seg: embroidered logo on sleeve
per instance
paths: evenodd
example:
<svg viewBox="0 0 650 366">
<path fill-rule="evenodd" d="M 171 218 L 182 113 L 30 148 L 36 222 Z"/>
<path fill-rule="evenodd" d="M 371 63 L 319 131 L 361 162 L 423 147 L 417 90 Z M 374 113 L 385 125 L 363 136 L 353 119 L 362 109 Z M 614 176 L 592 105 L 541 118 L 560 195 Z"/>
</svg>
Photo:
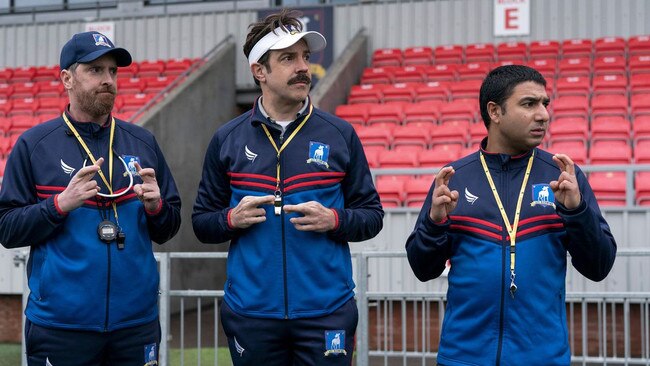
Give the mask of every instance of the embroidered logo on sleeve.
<svg viewBox="0 0 650 366">
<path fill-rule="evenodd" d="M 345 348 L 345 330 L 333 330 L 329 331 L 325 331 L 325 350 L 324 356 L 341 355 L 347 355 Z"/>
<path fill-rule="evenodd" d="M 555 201 L 554 193 L 551 189 L 549 184 L 543 183 L 545 184 L 532 184 L 532 192 L 533 202 L 531 202 L 531 206 L 533 207 L 537 205 L 554 207 L 552 208 L 556 208 L 554 201 Z"/>
<path fill-rule="evenodd" d="M 76 169 L 72 167 L 67 164 L 61 159 L 60 160 L 60 165 L 63 171 L 68 175 L 72 176 L 72 175 L 75 170 Z"/>
<path fill-rule="evenodd" d="M 471 193 L 466 186 L 465 191 L 465 198 L 467 202 L 473 205 L 473 204 L 479 197 Z"/>
<path fill-rule="evenodd" d="M 310 141 L 309 146 L 309 158 L 307 159 L 307 163 L 316 163 L 320 165 L 324 165 L 325 167 L 329 168 L 328 161 L 330 149 L 330 145 L 319 142 Z"/>
<path fill-rule="evenodd" d="M 258 155 L 250 150 L 246 144 L 245 149 L 245 156 L 252 164 Z"/>
</svg>

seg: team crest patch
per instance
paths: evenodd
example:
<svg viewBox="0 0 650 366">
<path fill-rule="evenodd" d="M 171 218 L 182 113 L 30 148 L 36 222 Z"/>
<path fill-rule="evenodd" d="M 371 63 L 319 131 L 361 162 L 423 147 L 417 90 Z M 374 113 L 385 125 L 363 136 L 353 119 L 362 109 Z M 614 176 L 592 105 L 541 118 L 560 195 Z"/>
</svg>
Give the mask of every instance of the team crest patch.
<svg viewBox="0 0 650 366">
<path fill-rule="evenodd" d="M 553 191 L 551 189 L 549 184 L 532 184 L 532 192 L 533 202 L 531 202 L 531 206 L 541 205 L 542 206 L 552 206 L 555 210 L 555 199 Z"/>
<path fill-rule="evenodd" d="M 320 165 L 324 165 L 325 167 L 329 168 L 328 161 L 330 146 L 326 144 L 319 142 L 310 141 L 309 148 L 309 159 L 307 159 L 307 163 L 316 163 Z"/>
<path fill-rule="evenodd" d="M 158 365 L 157 356 L 156 345 L 155 343 L 153 344 L 145 345 L 144 350 L 144 362 L 145 360 L 144 366 L 151 366 Z"/>
<path fill-rule="evenodd" d="M 136 169 L 135 163 L 137 163 L 141 165 L 140 158 L 137 156 L 126 155 L 122 155 L 123 160 L 127 163 L 127 166 L 130 173 L 134 176 L 138 176 L 137 167 Z M 127 173 L 122 174 L 126 177 Z"/>
<path fill-rule="evenodd" d="M 111 48 L 113 47 L 108 43 L 107 39 L 104 35 L 96 33 L 92 35 L 93 36 L 95 43 L 96 46 L 105 46 Z"/>
<path fill-rule="evenodd" d="M 324 356 L 339 355 L 347 355 L 345 348 L 345 330 L 333 330 L 329 331 L 325 331 L 325 351 Z"/>
</svg>

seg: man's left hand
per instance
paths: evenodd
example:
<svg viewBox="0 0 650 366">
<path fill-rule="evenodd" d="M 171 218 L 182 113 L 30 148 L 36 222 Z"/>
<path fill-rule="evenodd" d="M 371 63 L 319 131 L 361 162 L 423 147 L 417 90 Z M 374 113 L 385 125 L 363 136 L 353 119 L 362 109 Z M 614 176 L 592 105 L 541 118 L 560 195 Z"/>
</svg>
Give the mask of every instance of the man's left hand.
<svg viewBox="0 0 650 366">
<path fill-rule="evenodd" d="M 336 218 L 331 209 L 325 207 L 318 202 L 314 201 L 309 201 L 309 202 L 293 205 L 284 205 L 283 208 L 285 213 L 298 213 L 304 215 L 301 217 L 295 217 L 290 219 L 290 221 L 298 231 L 304 231 L 326 232 L 336 228 Z"/>
<path fill-rule="evenodd" d="M 575 173 L 575 167 L 574 163 L 570 157 L 564 154 L 554 154 L 553 159 L 560 169 L 561 173 L 557 181 L 550 181 L 550 186 L 554 193 L 556 200 L 570 210 L 577 208 L 580 204 L 581 196 Z"/>
<path fill-rule="evenodd" d="M 137 173 L 142 179 L 143 183 L 134 185 L 133 189 L 140 201 L 143 202 L 145 209 L 149 212 L 155 212 L 160 208 L 161 200 L 160 190 L 157 183 L 154 169 L 150 168 L 142 168 L 136 161 L 135 165 Z"/>
</svg>

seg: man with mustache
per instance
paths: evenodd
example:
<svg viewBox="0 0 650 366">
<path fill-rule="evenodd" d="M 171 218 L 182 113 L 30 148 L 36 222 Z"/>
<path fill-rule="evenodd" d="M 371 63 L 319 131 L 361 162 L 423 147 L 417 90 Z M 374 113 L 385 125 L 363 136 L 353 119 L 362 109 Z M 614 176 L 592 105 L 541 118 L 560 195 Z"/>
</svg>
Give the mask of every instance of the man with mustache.
<svg viewBox="0 0 650 366">
<path fill-rule="evenodd" d="M 207 243 L 230 242 L 224 300 L 221 307 L 222 325 L 227 336 L 234 365 L 351 365 L 358 314 L 354 296 L 349 241 L 361 241 L 374 237 L 382 228 L 383 212 L 360 141 L 350 124 L 313 106 L 309 97 L 311 78 L 309 58 L 312 53 L 324 49 L 326 42 L 321 33 L 304 31 L 296 13 L 284 10 L 251 25 L 244 47 L 255 82 L 261 87 L 262 95 L 249 111 L 229 122 L 217 131 L 207 150 L 203 173 L 193 214 L 193 228 L 200 241 Z"/>
<path fill-rule="evenodd" d="M 437 362 L 446 366 L 469 365 L 570 365 L 570 352 L 567 333 L 565 299 L 565 282 L 568 251 L 573 267 L 592 281 L 602 281 L 613 267 L 617 247 L 609 226 L 603 217 L 586 176 L 567 155 L 549 153 L 538 148 L 548 128 L 549 120 L 546 80 L 534 69 L 519 65 L 499 67 L 491 71 L 482 83 L 479 100 L 481 115 L 488 132 L 478 151 L 442 168 L 436 176 L 412 233 L 405 244 L 409 262 L 418 279 L 425 281 L 441 276 L 449 259 L 451 263 L 448 279 L 447 301 Z"/>
<path fill-rule="evenodd" d="M 30 246 L 30 256 L 27 266 L 30 294 L 26 309 L 25 340 L 28 366 L 120 365 L 137 366 L 158 364 L 158 350 L 161 338 L 158 316 L 158 271 L 152 248 L 152 241 L 162 244 L 176 234 L 180 225 L 180 198 L 171 173 L 153 135 L 142 127 L 115 118 L 111 115 L 117 91 L 116 86 L 118 67 L 131 65 L 132 59 L 128 50 L 115 47 L 107 37 L 97 32 L 77 33 L 63 46 L 60 57 L 60 77 L 71 101 L 61 116 L 32 128 L 21 135 L 9 157 L 0 194 L 0 241 L 7 248 Z"/>
</svg>

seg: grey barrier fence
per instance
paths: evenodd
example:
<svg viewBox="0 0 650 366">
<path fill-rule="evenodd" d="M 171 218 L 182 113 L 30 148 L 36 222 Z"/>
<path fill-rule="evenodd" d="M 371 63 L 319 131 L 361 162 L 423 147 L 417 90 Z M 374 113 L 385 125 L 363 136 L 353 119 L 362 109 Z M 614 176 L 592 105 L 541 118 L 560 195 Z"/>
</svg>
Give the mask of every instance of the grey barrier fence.
<svg viewBox="0 0 650 366">
<path fill-rule="evenodd" d="M 359 321 L 356 340 L 356 366 L 381 365 L 430 365 L 434 363 L 447 294 L 443 291 L 423 292 L 373 291 L 374 285 L 368 280 L 373 274 L 371 268 L 382 268 L 369 264 L 384 259 L 401 261 L 407 266 L 405 252 L 390 251 L 386 252 L 353 252 L 353 264 L 356 284 L 356 297 L 359 309 Z M 650 365 L 650 292 L 624 292 L 601 291 L 597 292 L 568 292 L 566 298 L 572 365 Z M 203 349 L 214 349 L 214 365 L 220 365 L 216 353 L 224 337 L 220 335 L 219 312 L 220 301 L 223 297 L 223 290 L 171 289 L 172 261 L 187 259 L 226 260 L 227 253 L 202 252 L 174 253 L 156 253 L 160 274 L 160 319 L 163 338 L 160 348 L 160 365 L 171 365 L 169 354 L 172 337 L 172 312 L 176 320 L 179 338 L 173 340 L 180 352 L 180 365 L 185 366 L 186 338 L 191 336 L 187 329 L 195 330 L 195 335 L 191 337 L 197 351 L 197 365 L 207 365 L 201 359 Z M 618 258 L 640 258 L 647 259 L 650 255 L 650 248 L 627 248 L 618 250 Z M 201 344 L 206 325 L 213 339 L 212 344 Z M 207 325 L 201 315 L 209 310 L 214 320 Z M 27 252 L 17 256 L 16 261 L 24 265 Z M 189 308 L 196 324 L 186 324 Z M 23 295 L 24 303 L 30 291 L 25 286 Z M 172 299 L 177 300 L 176 308 L 172 311 Z"/>
</svg>

